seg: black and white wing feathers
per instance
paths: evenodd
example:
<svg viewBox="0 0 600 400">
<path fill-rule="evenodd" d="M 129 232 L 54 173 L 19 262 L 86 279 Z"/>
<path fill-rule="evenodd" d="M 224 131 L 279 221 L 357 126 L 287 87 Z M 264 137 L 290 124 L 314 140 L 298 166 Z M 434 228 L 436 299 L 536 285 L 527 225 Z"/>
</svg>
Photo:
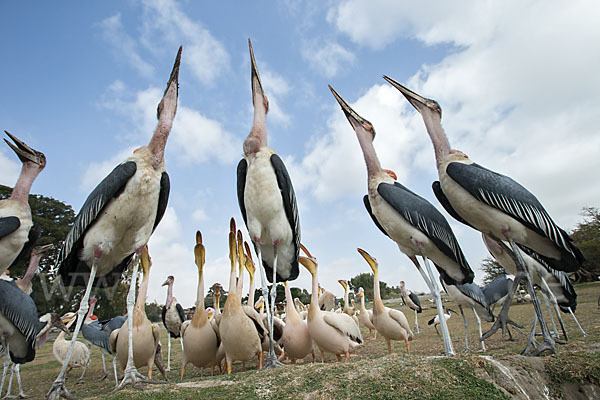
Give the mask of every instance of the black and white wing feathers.
<svg viewBox="0 0 600 400">
<path fill-rule="evenodd" d="M 367 194 L 363 198 L 363 202 L 367 211 L 374 223 L 384 235 L 389 236 L 385 230 L 379 222 L 374 214 Z"/>
<path fill-rule="evenodd" d="M 409 293 L 409 297 L 414 304 L 418 307 L 416 311 L 418 312 L 416 313 L 421 313 L 422 311 L 422 309 L 419 298 L 418 297 L 415 293 L 411 292 Z"/>
<path fill-rule="evenodd" d="M 15 216 L 10 216 L 8 217 L 4 217 L 0 218 L 0 239 L 14 232 L 19 228 L 21 224 L 19 218 Z"/>
<path fill-rule="evenodd" d="M 179 317 L 182 323 L 183 322 L 187 319 L 186 318 L 185 313 L 183 307 L 180 305 L 182 304 L 177 303 L 176 305 L 176 309 L 178 313 Z"/>
</svg>

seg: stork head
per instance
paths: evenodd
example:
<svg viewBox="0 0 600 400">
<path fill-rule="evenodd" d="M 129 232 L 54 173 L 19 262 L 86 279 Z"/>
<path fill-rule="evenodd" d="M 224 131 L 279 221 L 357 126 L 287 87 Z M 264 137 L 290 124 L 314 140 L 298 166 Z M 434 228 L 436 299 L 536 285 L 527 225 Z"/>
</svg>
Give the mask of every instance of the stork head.
<svg viewBox="0 0 600 400">
<path fill-rule="evenodd" d="M 248 39 L 251 67 L 251 81 L 252 101 L 254 109 L 254 120 L 252 129 L 246 140 L 244 141 L 243 148 L 245 156 L 257 153 L 263 146 L 264 148 L 267 144 L 266 116 L 269 108 L 269 102 L 264 92 L 256 63 L 252 46 L 250 39 Z"/>
<path fill-rule="evenodd" d="M 214 287 L 214 293 L 216 297 L 220 297 L 221 293 L 222 286 L 218 283 L 216 283 Z"/>
<path fill-rule="evenodd" d="M 46 158 L 44 154 L 38 151 L 33 149 L 7 131 L 4 131 L 14 143 L 14 144 L 5 139 L 4 140 L 7 144 L 17 155 L 24 166 L 31 168 L 35 168 L 41 171 L 46 165 Z"/>
<path fill-rule="evenodd" d="M 427 113 L 433 116 L 437 116 L 438 119 L 441 120 L 442 112 L 441 108 L 437 101 L 430 99 L 424 97 L 407 88 L 388 76 L 384 75 L 383 78 L 394 87 L 401 92 L 404 96 L 409 102 L 417 111 L 423 115 L 423 113 Z"/>
<path fill-rule="evenodd" d="M 173 68 L 164 93 L 163 97 L 157 107 L 157 119 L 166 118 L 173 119 L 177 110 L 178 88 L 178 77 L 179 73 L 182 49 L 180 45 Z"/>
<path fill-rule="evenodd" d="M 168 276 L 166 280 L 165 280 L 161 286 L 169 286 L 173 285 L 174 281 L 174 276 L 170 275 L 171 276 Z"/>
<path fill-rule="evenodd" d="M 329 87 L 333 95 L 340 105 L 343 112 L 348 120 L 355 131 L 357 135 L 364 135 L 372 142 L 375 137 L 375 131 L 373 125 L 367 120 L 362 117 L 352 109 L 338 93 L 329 85 Z"/>
<path fill-rule="evenodd" d="M 197 231 L 196 236 L 196 244 L 194 248 L 195 262 L 199 271 L 202 273 L 205 262 L 205 248 L 203 244 L 202 243 L 202 236 L 200 232 L 201 231 Z"/>
<path fill-rule="evenodd" d="M 55 246 L 52 244 L 46 244 L 48 245 L 37 246 L 33 247 L 31 255 L 34 256 L 42 256 L 47 252 L 53 248 Z"/>
<path fill-rule="evenodd" d="M 375 276 L 377 276 L 378 272 L 378 264 L 377 260 L 364 250 L 360 248 L 357 248 L 357 250 L 363 257 L 367 262 L 371 268 Z"/>
<path fill-rule="evenodd" d="M 255 108 L 260 107 L 264 108 L 264 115 L 268 112 L 269 105 L 267 97 L 264 93 L 261 81 L 256 63 L 252 46 L 250 38 L 248 41 L 249 47 L 251 66 L 251 78 L 252 100 Z"/>
<path fill-rule="evenodd" d="M 405 288 L 405 282 L 404 281 L 400 281 L 400 288 Z"/>
</svg>

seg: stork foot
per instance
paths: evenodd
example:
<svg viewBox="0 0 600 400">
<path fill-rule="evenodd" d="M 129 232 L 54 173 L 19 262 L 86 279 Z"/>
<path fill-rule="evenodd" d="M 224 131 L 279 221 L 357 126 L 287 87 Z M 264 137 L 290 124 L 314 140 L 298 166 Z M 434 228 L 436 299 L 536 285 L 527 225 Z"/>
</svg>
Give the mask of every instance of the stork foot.
<svg viewBox="0 0 600 400">
<path fill-rule="evenodd" d="M 23 398 L 21 399 L 29 398 L 30 396 L 23 393 L 19 393 L 18 395 L 8 395 L 8 394 L 3 397 L 3 399 L 10 399 Z"/>
<path fill-rule="evenodd" d="M 557 352 L 554 342 L 550 340 L 545 339 L 538 347 L 537 342 L 533 341 L 529 341 L 528 344 L 521 354 L 522 355 L 534 356 L 534 357 L 539 355 L 546 351 L 550 351 L 552 354 L 556 354 Z"/>
<path fill-rule="evenodd" d="M 52 385 L 49 391 L 46 396 L 46 400 L 58 400 L 61 398 L 65 398 L 69 400 L 77 400 L 77 397 L 70 394 L 68 390 L 66 389 L 64 380 L 59 381 L 55 381 Z"/>
<path fill-rule="evenodd" d="M 107 372 L 106 374 L 105 372 L 104 376 L 99 379 L 101 381 L 105 380 L 108 376 Z"/>
<path fill-rule="evenodd" d="M 502 335 L 503 339 L 506 335 L 507 330 L 512 341 L 512 336 L 508 329 L 508 325 L 512 325 L 520 329 L 523 329 L 523 326 L 520 325 L 512 320 L 507 316 L 499 314 L 496 319 L 491 329 L 483 334 L 480 340 L 483 341 L 487 339 L 495 333 L 498 329 L 502 328 Z"/>
<path fill-rule="evenodd" d="M 285 365 L 277 360 L 277 358 L 273 353 L 273 356 L 269 355 L 267 358 L 266 362 L 263 367 L 262 369 L 270 369 L 280 367 Z"/>
</svg>

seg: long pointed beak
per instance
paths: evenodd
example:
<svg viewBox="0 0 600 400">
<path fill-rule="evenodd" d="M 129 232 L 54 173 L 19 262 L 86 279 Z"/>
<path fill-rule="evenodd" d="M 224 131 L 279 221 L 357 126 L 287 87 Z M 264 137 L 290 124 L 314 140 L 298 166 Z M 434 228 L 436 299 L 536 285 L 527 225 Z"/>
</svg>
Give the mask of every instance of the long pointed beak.
<svg viewBox="0 0 600 400">
<path fill-rule="evenodd" d="M 354 130 L 358 129 L 360 127 L 367 130 L 372 131 L 373 139 L 375 138 L 375 132 L 373 126 L 369 121 L 362 117 L 352 109 L 342 97 L 333 89 L 331 85 L 328 85 L 334 97 L 340 105 L 342 110 L 343 111 Z"/>
<path fill-rule="evenodd" d="M 48 245 L 38 246 L 34 247 L 32 251 L 32 255 L 42 255 L 46 253 L 46 252 L 50 250 L 55 246 L 52 244 L 46 244 Z"/>
<path fill-rule="evenodd" d="M 161 286 L 168 286 L 170 282 L 168 278 L 166 278 L 168 279 L 164 281 Z"/>
<path fill-rule="evenodd" d="M 141 263 L 144 274 L 145 275 L 147 275 L 152 264 L 149 254 L 148 247 L 147 245 L 143 247 L 141 255 Z"/>
<path fill-rule="evenodd" d="M 317 270 L 317 264 L 314 259 L 301 256 L 299 258 L 299 262 L 312 274 L 310 275 L 315 275 Z"/>
<path fill-rule="evenodd" d="M 13 144 L 4 138 L 4 140 L 11 149 L 16 153 L 19 158 L 23 163 L 28 162 L 32 162 L 41 166 L 45 166 L 46 160 L 44 154 L 31 148 L 22 141 L 7 131 L 4 131 L 15 144 Z"/>
<path fill-rule="evenodd" d="M 157 118 L 160 119 L 161 115 L 166 112 L 168 116 L 169 115 L 174 116 L 177 108 L 178 88 L 178 80 L 182 49 L 180 45 L 173 68 L 162 99 L 157 108 Z"/>
<path fill-rule="evenodd" d="M 363 257 L 367 262 L 375 274 L 378 270 L 378 264 L 376 260 L 368 253 L 362 249 L 358 248 L 357 250 Z"/>
<path fill-rule="evenodd" d="M 257 100 L 263 101 L 264 93 L 262 85 L 256 63 L 251 41 L 252 40 L 248 39 L 249 48 L 251 61 L 251 84 L 252 90 L 253 104 L 256 104 Z"/>
<path fill-rule="evenodd" d="M 429 107 L 429 105 L 433 100 L 425 98 L 422 96 L 407 88 L 398 82 L 391 78 L 383 74 L 383 78 L 394 87 L 401 92 L 404 96 L 409 102 L 417 111 L 421 112 L 423 107 Z"/>
</svg>

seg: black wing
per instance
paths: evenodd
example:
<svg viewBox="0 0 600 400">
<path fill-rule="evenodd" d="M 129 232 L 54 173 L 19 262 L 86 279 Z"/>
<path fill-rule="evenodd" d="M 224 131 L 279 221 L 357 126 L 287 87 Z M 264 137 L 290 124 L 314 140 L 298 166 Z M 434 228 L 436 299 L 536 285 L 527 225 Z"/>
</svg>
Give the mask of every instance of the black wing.
<svg viewBox="0 0 600 400">
<path fill-rule="evenodd" d="M 491 313 L 487 300 L 480 286 L 474 283 L 469 283 L 467 284 L 456 285 L 457 288 L 461 293 L 475 301 L 483 307 L 489 312 Z"/>
<path fill-rule="evenodd" d="M 168 330 L 167 326 L 166 325 L 166 313 L 167 309 L 166 305 L 162 307 L 162 312 L 161 316 L 164 327 Z"/>
<path fill-rule="evenodd" d="M 101 324 L 97 321 L 95 321 L 90 323 L 82 325 L 81 330 L 83 336 L 86 340 L 94 345 L 99 347 L 105 350 L 110 354 L 112 354 L 110 347 L 109 338 L 110 340 L 110 334 L 103 330 Z"/>
<path fill-rule="evenodd" d="M 422 311 L 422 309 L 419 298 L 418 297 L 415 293 L 411 292 L 410 291 L 409 297 L 414 304 L 418 307 L 417 312 L 417 313 L 421 313 Z"/>
<path fill-rule="evenodd" d="M 78 259 L 78 254 L 82 247 L 84 235 L 88 228 L 92 226 L 98 216 L 109 202 L 121 194 L 130 178 L 135 174 L 137 167 L 134 161 L 127 161 L 117 166 L 89 195 L 76 218 L 74 224 L 64 242 L 57 259 L 58 270 L 61 275 L 65 285 L 85 285 L 89 274 L 89 267 Z M 104 277 L 96 278 L 93 286 L 102 287 L 108 287 L 116 282 L 127 265 L 131 256 L 129 256 L 118 265 L 111 273 Z"/>
<path fill-rule="evenodd" d="M 177 311 L 179 315 L 181 322 L 184 322 L 186 319 L 185 313 L 183 307 L 178 303 L 177 302 L 176 307 Z"/>
<path fill-rule="evenodd" d="M 443 253 L 457 264 L 460 268 L 460 272 L 465 278 L 458 283 L 468 283 L 473 281 L 474 275 L 456 239 L 450 226 L 444 217 L 433 205 L 423 198 L 409 190 L 398 182 L 394 182 L 394 184 L 380 183 L 377 189 L 378 193 L 408 222 L 428 237 L 438 248 Z"/>
<path fill-rule="evenodd" d="M 237 189 L 238 201 L 240 209 L 244 222 L 247 227 L 247 216 L 245 207 L 244 196 L 245 186 L 246 182 L 247 166 L 247 161 L 243 158 L 239 163 L 237 169 Z"/>
<path fill-rule="evenodd" d="M 157 213 L 154 224 L 153 229 L 153 233 L 156 228 L 162 219 L 166 210 L 168 202 L 170 190 L 170 179 L 168 174 L 165 170 L 161 176 L 160 189 L 158 202 Z"/>
<path fill-rule="evenodd" d="M 387 233 L 376 218 L 377 217 L 373 214 L 368 195 L 363 196 L 363 202 L 367 211 L 375 224 L 380 230 L 384 234 L 389 237 Z"/>
<path fill-rule="evenodd" d="M 291 179 L 283 162 L 277 154 L 273 154 L 270 158 L 277 180 L 282 197 L 284 207 L 287 219 L 293 234 L 294 254 L 294 258 L 291 263 L 291 268 L 289 276 L 280 276 L 278 273 L 276 278 L 278 282 L 289 281 L 296 279 L 299 274 L 299 267 L 298 262 L 300 239 L 300 229 L 299 218 L 296 199 Z M 272 274 L 267 273 L 267 278 L 272 280 Z"/>
<path fill-rule="evenodd" d="M 16 231 L 20 226 L 20 221 L 18 217 L 14 216 L 10 216 L 8 217 L 4 217 L 0 218 L 0 239 Z"/>
<path fill-rule="evenodd" d="M 577 295 L 566 272 L 557 270 L 551 267 L 547 257 L 545 257 L 525 246 L 519 245 L 519 248 L 526 253 L 544 267 L 548 271 L 549 271 L 560 284 L 561 294 L 567 299 L 566 303 L 564 300 L 557 302 L 563 312 L 568 313 L 568 308 L 570 307 L 572 311 L 575 311 L 577 304 Z M 551 285 L 548 281 L 551 290 L 555 292 L 555 285 Z"/>
<path fill-rule="evenodd" d="M 439 181 L 434 181 L 432 185 L 433 192 L 440 203 L 447 212 L 451 216 L 458 221 L 472 228 L 474 228 L 456 212 L 443 192 Z"/>
<path fill-rule="evenodd" d="M 573 272 L 579 269 L 584 260 L 582 253 L 573 243 L 572 238 L 554 222 L 537 198 L 525 188 L 511 178 L 487 169 L 475 163 L 469 164 L 454 162 L 447 166 L 446 171 L 451 178 L 478 200 L 511 216 L 535 232 L 550 239 L 558 248 L 561 252 L 561 260 L 549 260 L 554 269 Z"/>
<path fill-rule="evenodd" d="M 15 326 L 18 331 L 24 336 L 28 344 L 26 353 L 20 354 L 16 354 L 17 349 L 13 349 L 10 354 L 11 360 L 17 363 L 23 363 L 32 361 L 35 356 L 35 343 L 37 335 L 46 324 L 38 320 L 38 312 L 33 300 L 20 289 L 16 285 L 13 281 L 0 280 L 0 313 Z"/>
<path fill-rule="evenodd" d="M 482 288 L 485 297 L 489 305 L 493 305 L 508 294 L 512 288 L 513 280 L 507 278 L 507 275 L 503 274 L 493 279 L 493 280 Z"/>
</svg>

